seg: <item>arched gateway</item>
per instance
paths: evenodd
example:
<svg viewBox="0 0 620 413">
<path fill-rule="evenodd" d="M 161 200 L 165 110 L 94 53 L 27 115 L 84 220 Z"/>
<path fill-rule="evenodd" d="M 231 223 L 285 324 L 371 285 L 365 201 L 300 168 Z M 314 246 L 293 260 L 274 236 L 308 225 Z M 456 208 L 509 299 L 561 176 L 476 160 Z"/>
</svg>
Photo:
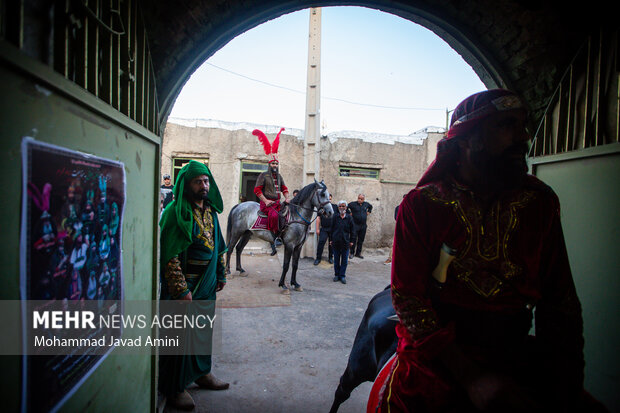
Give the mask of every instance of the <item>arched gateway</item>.
<svg viewBox="0 0 620 413">
<path fill-rule="evenodd" d="M 159 167 L 163 129 L 174 100 L 191 72 L 235 36 L 277 16 L 311 6 L 356 5 L 390 12 L 431 29 L 461 54 L 489 88 L 499 86 L 512 89 L 524 97 L 533 115 L 536 138 L 531 169 L 555 188 L 564 206 L 566 238 L 577 287 L 584 306 L 586 350 L 586 387 L 613 410 L 618 408 L 618 357 L 610 337 L 618 337 L 616 302 L 618 258 L 614 251 L 618 229 L 619 170 L 618 115 L 618 28 L 608 22 L 609 9 L 590 2 L 577 9 L 561 2 L 504 0 L 472 2 L 454 0 L 282 1 L 213 1 L 187 0 L 182 2 L 125 0 L 45 2 L 26 0 L 1 2 L 0 15 L 0 76 L 2 83 L 3 138 L 0 159 L 5 194 L 0 207 L 3 246 L 1 254 L 3 287 L 0 293 L 1 300 L 29 299 L 28 267 L 25 263 L 27 241 L 20 238 L 29 225 L 27 213 L 22 216 L 22 205 L 30 202 L 22 178 L 33 171 L 23 148 L 24 136 L 71 151 L 77 161 L 89 163 L 83 153 L 94 155 L 119 174 L 107 191 L 118 199 L 126 199 L 121 213 L 119 278 L 124 300 L 151 300 L 157 297 L 158 261 Z M 156 407 L 156 358 L 146 355 L 127 358 L 111 353 L 103 363 L 63 389 L 49 390 L 50 398 L 40 396 L 47 383 L 30 380 L 29 366 L 16 351 L 3 358 L 2 389 L 3 410 L 14 412 L 30 400 L 43 400 L 44 410 L 63 402 L 66 411 L 118 410 L 118 406 L 131 406 L 131 410 L 151 410 Z M 69 184 L 52 187 L 51 210 L 68 199 Z M 86 199 L 89 189 L 103 191 L 95 182 L 83 181 L 90 186 L 79 193 Z M 91 162 L 83 168 L 95 168 L 98 162 Z M 58 151 L 47 159 L 58 160 Z M 72 366 L 57 371 L 71 372 Z"/>
</svg>

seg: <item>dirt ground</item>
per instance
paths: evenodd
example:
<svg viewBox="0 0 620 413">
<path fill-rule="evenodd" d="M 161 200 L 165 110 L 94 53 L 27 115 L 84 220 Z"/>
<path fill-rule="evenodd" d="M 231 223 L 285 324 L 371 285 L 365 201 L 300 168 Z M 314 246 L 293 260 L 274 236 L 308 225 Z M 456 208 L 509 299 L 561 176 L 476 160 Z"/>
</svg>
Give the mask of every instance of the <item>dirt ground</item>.
<svg viewBox="0 0 620 413">
<path fill-rule="evenodd" d="M 364 259 L 355 258 L 348 263 L 346 285 L 333 281 L 333 267 L 325 261 L 315 267 L 309 258 L 300 260 L 297 278 L 304 292 L 291 292 L 289 297 L 282 297 L 277 286 L 281 272 L 282 247 L 278 247 L 277 259 L 265 254 L 242 255 L 242 264 L 249 274 L 244 278 L 233 272 L 224 291 L 217 296 L 222 309 L 222 347 L 214 356 L 213 372 L 218 378 L 230 382 L 230 389 L 223 391 L 207 391 L 192 385 L 188 390 L 196 403 L 196 412 L 240 413 L 249 412 L 272 413 L 309 412 L 328 412 L 341 375 L 344 371 L 358 325 L 371 297 L 389 284 L 391 266 L 383 264 L 388 254 L 382 250 L 364 251 Z M 368 381 L 355 389 L 350 398 L 338 410 L 343 413 L 364 412 L 371 385 Z M 167 406 L 165 412 L 176 412 L 173 408 Z"/>
</svg>

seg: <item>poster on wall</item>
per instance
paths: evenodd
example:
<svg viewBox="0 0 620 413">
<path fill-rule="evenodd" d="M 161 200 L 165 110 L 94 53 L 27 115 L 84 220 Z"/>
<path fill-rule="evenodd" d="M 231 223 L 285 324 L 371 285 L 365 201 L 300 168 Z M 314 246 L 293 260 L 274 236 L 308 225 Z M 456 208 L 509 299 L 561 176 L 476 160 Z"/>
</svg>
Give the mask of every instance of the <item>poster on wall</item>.
<svg viewBox="0 0 620 413">
<path fill-rule="evenodd" d="M 22 142 L 22 163 L 23 167 L 22 192 L 20 283 L 23 319 L 28 313 L 27 305 L 48 308 L 56 306 L 67 309 L 80 304 L 106 303 L 108 307 L 98 309 L 106 313 L 122 312 L 123 289 L 121 232 L 125 201 L 125 175 L 123 163 L 70 150 L 26 137 Z M 22 411 L 55 411 L 73 394 L 113 348 L 90 352 L 74 348 L 64 354 L 40 355 L 29 353 L 23 354 Z M 28 334 L 24 327 L 23 334 Z"/>
</svg>

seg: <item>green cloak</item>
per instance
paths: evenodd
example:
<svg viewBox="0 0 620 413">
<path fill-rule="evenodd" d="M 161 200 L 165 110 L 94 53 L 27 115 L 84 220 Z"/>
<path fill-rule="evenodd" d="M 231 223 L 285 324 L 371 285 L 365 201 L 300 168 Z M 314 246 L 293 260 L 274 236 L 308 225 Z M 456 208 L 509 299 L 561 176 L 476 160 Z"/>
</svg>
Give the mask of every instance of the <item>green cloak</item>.
<svg viewBox="0 0 620 413">
<path fill-rule="evenodd" d="M 223 202 L 218 188 L 207 166 L 199 162 L 191 161 L 179 173 L 174 189 L 175 199 L 165 209 L 160 220 L 161 234 L 161 270 L 162 278 L 166 264 L 175 256 L 183 257 L 182 262 L 188 258 L 210 261 L 200 278 L 186 279 L 188 288 L 192 293 L 192 311 L 214 314 L 217 281 L 224 280 L 224 269 L 220 262 L 220 256 L 226 252 L 226 246 L 222 236 L 217 215 L 223 208 Z M 166 395 L 182 392 L 186 386 L 211 370 L 211 355 L 192 354 L 191 346 L 211 346 L 211 335 L 198 331 L 187 330 L 186 353 L 181 355 L 160 356 L 160 367 L 159 388 Z M 187 196 L 189 192 L 189 183 L 194 177 L 207 174 L 210 184 L 207 202 L 211 207 L 211 214 L 213 221 L 213 246 L 212 250 L 197 242 L 198 229 L 193 218 L 191 197 Z M 171 298 L 165 289 L 165 284 L 162 279 L 162 299 Z"/>
</svg>

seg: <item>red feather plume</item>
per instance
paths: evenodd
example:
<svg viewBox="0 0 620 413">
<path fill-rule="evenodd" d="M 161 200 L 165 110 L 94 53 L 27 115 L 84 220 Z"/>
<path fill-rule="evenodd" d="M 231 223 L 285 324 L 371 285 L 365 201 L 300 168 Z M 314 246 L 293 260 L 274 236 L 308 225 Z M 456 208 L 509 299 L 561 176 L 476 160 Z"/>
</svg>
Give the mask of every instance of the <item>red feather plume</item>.
<svg viewBox="0 0 620 413">
<path fill-rule="evenodd" d="M 270 144 L 266 135 L 261 131 L 257 129 L 253 130 L 252 134 L 258 137 L 259 142 L 262 144 L 266 155 L 270 154 L 272 149 L 272 145 Z"/>
<path fill-rule="evenodd" d="M 281 128 L 273 142 L 271 146 L 272 152 L 273 153 L 277 153 L 279 145 L 280 137 L 281 132 L 285 130 L 285 128 Z"/>
</svg>

